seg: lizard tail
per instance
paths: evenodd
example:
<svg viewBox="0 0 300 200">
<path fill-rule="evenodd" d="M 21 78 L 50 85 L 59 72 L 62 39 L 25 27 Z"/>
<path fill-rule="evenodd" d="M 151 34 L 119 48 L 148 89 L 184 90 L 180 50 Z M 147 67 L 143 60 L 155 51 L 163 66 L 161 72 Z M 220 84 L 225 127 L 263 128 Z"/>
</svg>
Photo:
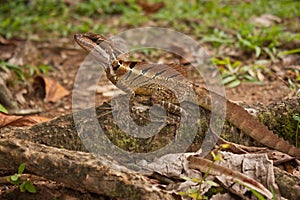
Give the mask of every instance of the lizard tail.
<svg viewBox="0 0 300 200">
<path fill-rule="evenodd" d="M 260 122 L 243 108 L 236 104 L 213 92 L 208 91 L 207 89 L 195 86 L 194 88 L 199 97 L 198 100 L 199 105 L 206 109 L 211 110 L 212 105 L 211 104 L 211 100 L 210 95 L 213 95 L 218 101 L 216 102 L 226 102 L 227 110 L 226 114 L 226 118 L 229 122 L 254 139 L 259 142 L 271 148 L 288 154 L 295 157 L 300 158 L 300 149 L 292 145 L 276 134 L 269 130 L 267 126 Z"/>
<path fill-rule="evenodd" d="M 228 121 L 256 140 L 265 145 L 269 147 L 288 154 L 299 158 L 300 156 L 300 148 L 298 148 L 292 145 L 276 134 L 275 134 L 271 131 L 265 125 L 260 122 L 246 111 L 246 110 L 239 106 L 227 100 L 227 109 L 231 111 L 226 113 L 226 114 Z"/>
</svg>

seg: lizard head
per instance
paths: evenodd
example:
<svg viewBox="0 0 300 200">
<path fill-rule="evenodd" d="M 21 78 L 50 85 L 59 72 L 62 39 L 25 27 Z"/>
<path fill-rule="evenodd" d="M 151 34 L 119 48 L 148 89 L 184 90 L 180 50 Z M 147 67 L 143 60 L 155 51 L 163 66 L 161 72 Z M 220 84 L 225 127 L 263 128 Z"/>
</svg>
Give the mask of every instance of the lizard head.
<svg viewBox="0 0 300 200">
<path fill-rule="evenodd" d="M 112 67 L 117 59 L 117 57 L 125 52 L 127 47 L 125 43 L 121 38 L 121 40 L 117 40 L 117 38 L 115 38 L 109 39 L 102 35 L 90 32 L 86 32 L 88 33 L 80 34 L 75 34 L 74 36 L 74 40 L 84 49 L 93 55 L 96 60 L 100 62 L 105 70 L 108 76 L 111 77 L 115 77 L 116 80 L 115 69 L 112 68 Z"/>
<path fill-rule="evenodd" d="M 96 47 L 102 43 L 102 42 L 107 40 L 104 36 L 90 32 L 86 32 L 88 33 L 80 34 L 76 34 L 74 35 L 74 39 L 81 47 L 89 52 L 96 48 Z"/>
<path fill-rule="evenodd" d="M 82 34 L 75 34 L 74 36 L 74 40 L 84 49 L 90 53 L 99 61 L 107 67 L 108 66 L 115 60 L 116 60 L 118 55 L 121 54 L 115 44 L 109 39 L 101 35 L 95 33 L 89 32 Z"/>
<path fill-rule="evenodd" d="M 74 36 L 74 40 L 84 49 L 90 53 L 92 53 L 95 58 L 98 59 L 102 57 L 107 58 L 109 58 L 114 57 L 109 61 L 113 62 L 111 61 L 115 60 L 113 53 L 113 44 L 105 37 L 101 35 L 95 33 L 89 32 L 82 34 L 75 34 Z"/>
</svg>

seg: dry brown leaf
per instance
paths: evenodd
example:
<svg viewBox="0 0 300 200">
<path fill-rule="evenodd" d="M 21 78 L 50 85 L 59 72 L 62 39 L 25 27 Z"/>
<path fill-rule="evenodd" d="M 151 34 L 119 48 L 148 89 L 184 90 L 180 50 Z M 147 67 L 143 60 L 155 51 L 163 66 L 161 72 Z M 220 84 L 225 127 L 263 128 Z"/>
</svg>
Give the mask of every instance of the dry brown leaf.
<svg viewBox="0 0 300 200">
<path fill-rule="evenodd" d="M 262 194 L 268 198 L 268 199 L 272 199 L 272 194 L 266 187 L 271 185 L 274 189 L 276 193 L 279 197 L 280 195 L 278 192 L 278 187 L 275 182 L 275 179 L 273 169 L 273 163 L 267 158 L 266 154 L 247 154 L 241 155 L 233 154 L 229 152 L 218 152 L 222 154 L 222 158 L 221 162 L 215 163 L 209 173 L 216 176 L 219 182 L 221 182 L 224 187 L 229 188 L 241 197 L 245 195 L 250 188 Z M 193 156 L 188 157 L 189 163 L 189 168 L 193 169 L 197 169 L 201 171 L 206 173 L 208 168 L 213 162 L 206 159 L 203 159 Z"/>
<path fill-rule="evenodd" d="M 50 78 L 46 78 L 44 77 L 46 91 L 46 95 L 45 100 L 48 102 L 56 102 L 58 101 L 65 96 L 67 96 L 69 93 L 69 91 L 68 91 L 62 86 L 57 81 Z"/>
<path fill-rule="evenodd" d="M 253 18 L 252 21 L 254 24 L 266 27 L 269 27 L 275 24 L 276 23 L 280 23 L 282 22 L 281 18 L 278 17 L 270 14 L 264 14 L 258 17 Z"/>
<path fill-rule="evenodd" d="M 65 96 L 69 95 L 69 91 L 64 88 L 60 83 L 53 79 L 45 77 L 39 76 L 38 75 L 35 79 L 35 88 L 38 88 L 43 90 L 44 91 L 39 91 L 37 92 L 42 92 L 45 96 L 45 98 L 44 98 L 46 102 L 56 102 L 58 101 Z"/>
<path fill-rule="evenodd" d="M 0 44 L 9 44 L 10 43 L 9 40 L 5 39 L 4 37 L 0 35 Z"/>
<path fill-rule="evenodd" d="M 158 12 L 161 8 L 165 7 L 165 3 L 163 2 L 159 2 L 151 4 L 146 1 L 138 0 L 137 0 L 137 4 L 141 7 L 146 14 L 150 14 Z"/>
<path fill-rule="evenodd" d="M 0 127 L 14 126 L 18 127 L 27 126 L 31 126 L 38 123 L 44 122 L 49 120 L 48 118 L 37 116 L 20 116 L 4 114 L 5 113 L 0 112 Z"/>
</svg>

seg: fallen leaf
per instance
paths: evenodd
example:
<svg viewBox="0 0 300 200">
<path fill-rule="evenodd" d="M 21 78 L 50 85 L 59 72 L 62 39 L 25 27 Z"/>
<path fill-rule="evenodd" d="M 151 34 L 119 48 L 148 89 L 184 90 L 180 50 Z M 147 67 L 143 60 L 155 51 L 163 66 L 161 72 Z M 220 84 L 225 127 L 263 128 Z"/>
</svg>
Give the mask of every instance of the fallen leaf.
<svg viewBox="0 0 300 200">
<path fill-rule="evenodd" d="M 4 37 L 0 35 L 0 44 L 9 44 L 10 43 L 9 40 L 5 39 Z"/>
<path fill-rule="evenodd" d="M 276 23 L 280 23 L 282 22 L 281 18 L 278 17 L 270 14 L 264 14 L 258 17 L 253 18 L 252 21 L 254 24 L 266 27 L 269 27 L 275 24 Z"/>
<path fill-rule="evenodd" d="M 38 123 L 44 122 L 49 120 L 48 118 L 37 116 L 21 116 L 11 115 L 0 112 L 0 127 L 4 127 L 13 126 L 18 127 L 27 126 L 31 126 Z"/>
<path fill-rule="evenodd" d="M 137 0 L 137 4 L 141 7 L 146 14 L 150 14 L 158 12 L 161 8 L 165 7 L 165 3 L 163 2 L 159 2 L 151 4 L 147 2 L 141 0 Z"/>
<path fill-rule="evenodd" d="M 38 75 L 35 79 L 34 83 L 36 91 L 39 93 L 43 95 L 44 93 L 44 100 L 47 102 L 56 102 L 58 101 L 65 96 L 69 95 L 69 91 L 64 88 L 60 83 L 53 79 L 45 77 L 39 76 Z"/>
</svg>

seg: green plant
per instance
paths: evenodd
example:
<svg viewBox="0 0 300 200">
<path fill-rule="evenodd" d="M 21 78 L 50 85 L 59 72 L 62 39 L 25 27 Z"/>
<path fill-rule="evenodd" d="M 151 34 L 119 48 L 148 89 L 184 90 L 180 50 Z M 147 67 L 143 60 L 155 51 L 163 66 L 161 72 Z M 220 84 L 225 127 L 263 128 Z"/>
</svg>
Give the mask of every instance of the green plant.
<svg viewBox="0 0 300 200">
<path fill-rule="evenodd" d="M 1 61 L 0 64 L 0 69 L 13 71 L 17 76 L 18 78 L 23 79 L 23 74 L 20 66 L 10 64 L 10 63 L 3 61 Z"/>
<path fill-rule="evenodd" d="M 228 34 L 227 34 L 223 31 L 217 30 L 219 29 L 214 29 L 212 34 L 208 35 L 204 35 L 201 41 L 202 42 L 210 42 L 214 44 L 217 48 L 222 44 L 232 44 L 234 42 L 232 38 L 230 38 Z"/>
<path fill-rule="evenodd" d="M 298 96 L 300 93 L 300 70 L 296 67 L 292 67 L 287 69 L 288 70 L 286 74 L 286 78 L 289 86 L 291 90 L 292 90 L 296 91 L 295 95 Z"/>
<path fill-rule="evenodd" d="M 0 112 L 6 113 L 7 115 L 8 112 L 3 105 L 0 104 Z"/>
<path fill-rule="evenodd" d="M 299 147 L 298 140 L 299 140 L 299 136 L 300 122 L 300 118 L 299 114 L 295 114 L 294 116 L 293 114 L 293 118 L 296 122 L 297 121 L 296 133 L 295 136 L 296 142 L 295 146 L 298 147 Z"/>
<path fill-rule="evenodd" d="M 278 55 L 280 56 L 293 54 L 300 53 L 300 48 L 295 48 L 297 49 L 293 49 L 279 52 Z"/>
<path fill-rule="evenodd" d="M 26 191 L 30 193 L 36 193 L 36 189 L 35 187 L 30 180 L 22 180 L 21 178 L 23 173 L 25 169 L 25 163 L 21 163 L 18 169 L 18 173 L 16 173 L 8 178 L 8 181 L 13 184 L 19 186 L 21 192 L 26 192 Z"/>
<path fill-rule="evenodd" d="M 258 192 L 253 189 L 249 188 L 248 188 L 253 194 L 255 196 L 260 200 L 264 200 L 266 199 L 262 196 L 264 195 L 262 195 Z"/>
<path fill-rule="evenodd" d="M 247 51 L 252 51 L 252 49 L 255 53 L 256 58 L 263 54 L 263 53 L 267 55 L 273 60 L 275 60 L 275 56 L 277 53 L 277 47 L 281 44 L 279 39 L 280 39 L 281 34 L 279 33 L 283 32 L 283 27 L 278 26 L 274 26 L 270 28 L 257 28 L 253 25 L 243 25 L 241 30 L 236 35 L 237 40 L 240 47 Z"/>
<path fill-rule="evenodd" d="M 24 74 L 25 72 L 27 76 L 32 77 L 33 75 L 46 74 L 53 68 L 49 65 L 39 65 L 36 67 L 30 65 L 26 65 L 24 70 Z"/>
<path fill-rule="evenodd" d="M 0 64 L 0 69 L 9 70 L 14 72 L 18 78 L 19 79 L 23 81 L 33 77 L 35 75 L 43 74 L 47 74 L 51 68 L 51 66 L 47 65 L 40 65 L 36 67 L 29 65 L 21 66 L 13 65 L 7 62 L 3 61 L 1 61 Z"/>
<path fill-rule="evenodd" d="M 213 181 L 207 180 L 206 179 L 214 165 L 216 161 L 221 161 L 222 159 L 222 155 L 218 153 L 219 154 L 215 154 L 212 150 L 211 154 L 213 158 L 213 160 L 211 164 L 206 171 L 200 180 L 196 178 L 193 178 L 185 177 L 185 180 L 190 181 L 191 181 L 198 184 L 199 186 L 199 188 L 197 190 L 193 189 L 183 192 L 178 193 L 183 196 L 187 196 L 192 198 L 198 200 L 206 199 L 206 197 L 201 194 L 202 190 L 202 186 L 204 182 L 214 187 L 218 187 L 219 185 Z M 228 146 L 227 144 L 223 144 L 218 150 L 228 148 Z"/>
<path fill-rule="evenodd" d="M 210 194 L 216 194 L 215 192 L 219 193 L 223 191 L 216 188 L 220 188 L 218 184 L 212 181 L 205 180 L 214 166 L 216 161 L 222 161 L 222 154 L 219 153 L 215 154 L 213 150 L 211 153 L 213 160 L 208 167 L 204 174 L 200 180 L 196 178 L 185 178 L 185 180 L 191 181 L 196 183 L 200 186 L 197 190 L 193 189 L 183 192 L 178 193 L 183 196 L 187 196 L 197 200 L 208 199 L 208 197 L 201 194 L 202 192 L 202 186 L 204 182 L 214 187 L 216 187 L 210 190 L 214 192 Z M 221 170 L 220 174 L 227 174 L 230 178 L 231 176 L 230 180 L 240 184 L 248 188 L 258 199 L 263 200 L 265 199 L 262 194 L 268 195 L 269 195 L 266 191 L 266 190 L 261 188 L 256 185 L 258 184 L 248 184 L 251 182 L 250 179 L 243 177 L 245 178 L 241 178 L 238 176 L 243 176 L 242 174 L 238 175 L 236 175 L 240 173 L 235 174 L 235 172 L 228 170 L 230 171 L 229 173 L 227 169 L 219 169 Z M 229 148 L 231 144 L 224 144 L 220 146 L 216 149 L 217 153 L 219 150 Z M 273 188 L 271 186 L 272 195 L 274 200 L 277 200 L 276 195 Z M 206 193 L 206 195 L 211 195 L 208 193 Z M 259 191 L 263 192 L 261 194 Z M 213 190 L 216 189 L 218 190 Z"/>
<path fill-rule="evenodd" d="M 219 66 L 219 70 L 221 74 L 222 78 L 222 83 L 228 87 L 231 88 L 235 87 L 241 84 L 241 82 L 250 82 L 261 83 L 260 79 L 262 79 L 261 77 L 263 76 L 262 73 L 265 69 L 262 65 L 258 65 L 246 66 L 248 65 L 242 66 L 242 62 L 238 61 L 231 62 L 230 58 L 227 57 L 223 59 L 224 60 L 215 58 L 212 59 L 213 63 Z"/>
<path fill-rule="evenodd" d="M 255 190 L 246 186 L 247 185 L 243 185 L 246 187 L 252 192 L 255 197 L 257 197 L 257 199 L 261 200 L 265 200 L 264 196 Z M 272 198 L 273 200 L 277 200 L 276 193 L 273 187 L 271 186 L 270 185 L 270 189 L 272 193 Z"/>
</svg>

